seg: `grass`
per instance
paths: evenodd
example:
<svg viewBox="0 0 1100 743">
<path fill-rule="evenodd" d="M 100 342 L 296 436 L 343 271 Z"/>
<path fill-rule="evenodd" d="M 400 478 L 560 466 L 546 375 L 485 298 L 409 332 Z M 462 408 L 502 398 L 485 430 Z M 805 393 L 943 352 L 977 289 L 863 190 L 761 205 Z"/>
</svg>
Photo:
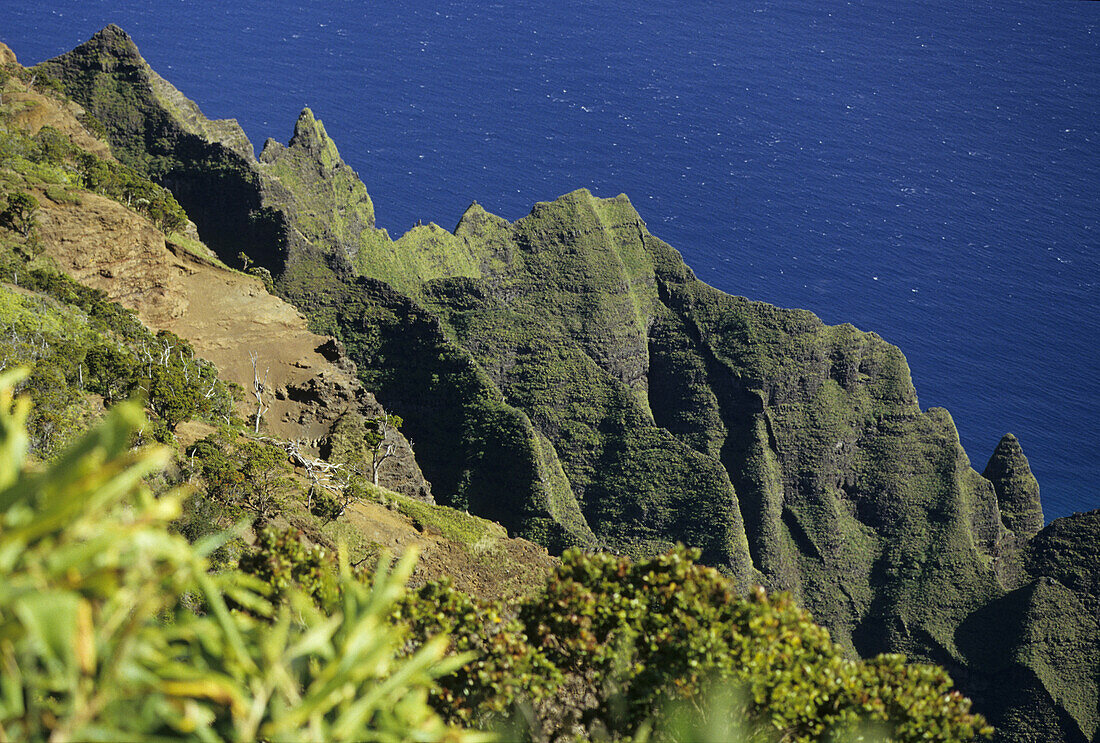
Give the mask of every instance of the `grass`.
<svg viewBox="0 0 1100 743">
<path fill-rule="evenodd" d="M 478 551 L 484 551 L 488 540 L 503 539 L 508 537 L 506 530 L 498 524 L 448 507 L 428 504 L 389 491 L 385 496 L 396 510 L 408 517 L 418 529 L 430 531 L 434 529 L 445 538 L 472 547 L 478 546 Z"/>
<path fill-rule="evenodd" d="M 200 241 L 187 236 L 180 232 L 176 232 L 166 236 L 166 242 L 179 248 L 205 261 L 227 270 L 234 270 L 221 261 L 210 248 Z"/>
</svg>

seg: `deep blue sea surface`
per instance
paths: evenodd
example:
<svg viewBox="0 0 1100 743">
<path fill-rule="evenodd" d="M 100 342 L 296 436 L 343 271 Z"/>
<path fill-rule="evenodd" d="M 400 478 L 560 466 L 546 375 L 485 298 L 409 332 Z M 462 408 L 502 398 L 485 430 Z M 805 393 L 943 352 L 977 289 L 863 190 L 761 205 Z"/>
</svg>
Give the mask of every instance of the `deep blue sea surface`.
<svg viewBox="0 0 1100 743">
<path fill-rule="evenodd" d="M 303 105 L 313 108 L 372 194 L 380 224 L 396 237 L 421 219 L 452 228 L 471 200 L 511 220 L 527 214 L 532 204 L 584 186 L 603 196 L 627 192 L 654 234 L 679 248 L 701 279 L 728 292 L 813 311 L 829 323 L 851 322 L 900 346 L 908 358 L 922 406 L 948 407 L 974 465 L 980 472 L 1003 432 L 1017 434 L 1039 479 L 1047 518 L 1100 506 L 1100 3 L 1073 2 L 917 0 L 905 3 L 765 0 L 656 2 L 511 0 L 497 3 L 335 0 L 203 1 L 2 0 L 0 35 L 26 65 L 63 53 L 111 21 L 131 33 L 148 61 L 212 117 L 237 117 L 258 149 L 269 135 L 285 142 Z"/>
</svg>

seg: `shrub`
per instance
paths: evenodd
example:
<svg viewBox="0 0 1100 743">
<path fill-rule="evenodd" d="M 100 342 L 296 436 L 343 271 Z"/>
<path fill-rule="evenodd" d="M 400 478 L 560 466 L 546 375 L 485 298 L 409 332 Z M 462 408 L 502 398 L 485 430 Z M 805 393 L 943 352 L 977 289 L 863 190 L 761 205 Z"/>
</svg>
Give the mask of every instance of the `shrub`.
<svg viewBox="0 0 1100 743">
<path fill-rule="evenodd" d="M 408 649 L 413 650 L 437 635 L 449 637 L 451 653 L 475 653 L 476 657 L 453 673 L 438 680 L 431 699 L 433 706 L 450 720 L 464 724 L 489 722 L 492 718 L 510 712 L 517 702 L 541 701 L 557 690 L 563 676 L 528 640 L 515 616 L 501 602 L 476 599 L 454 588 L 449 580 L 430 582 L 398 603 L 393 618 L 410 629 Z"/>
<path fill-rule="evenodd" d="M 101 159 L 88 152 L 76 152 L 74 156 L 78 174 L 84 187 L 127 205 L 144 215 L 166 234 L 177 231 L 187 224 L 187 215 L 170 192 L 146 178 L 133 169 L 120 163 Z"/>
<path fill-rule="evenodd" d="M 256 544 L 240 560 L 240 569 L 257 577 L 269 587 L 273 599 L 282 601 L 294 590 L 302 591 L 311 598 L 318 607 L 329 612 L 337 610 L 339 595 L 335 574 L 335 558 L 321 546 L 308 544 L 297 530 L 266 526 L 258 532 Z"/>
<path fill-rule="evenodd" d="M 568 550 L 543 591 L 520 603 L 511 616 L 498 604 L 479 604 L 446 586 L 428 586 L 399 605 L 416 638 L 430 637 L 433 629 L 447 632 L 458 648 L 478 652 L 478 659 L 439 681 L 436 702 L 451 719 L 480 722 L 524 699 L 536 710 L 526 732 L 537 739 L 576 735 L 614 739 L 642 737 L 652 732 L 676 738 L 676 730 L 699 731 L 715 726 L 738 727 L 768 739 L 804 741 L 856 738 L 869 727 L 880 730 L 882 739 L 901 741 L 965 741 L 992 733 L 940 667 L 906 663 L 902 656 L 884 655 L 865 662 L 847 658 L 818 625 L 785 594 L 770 596 L 758 588 L 750 597 L 739 597 L 732 582 L 718 571 L 695 564 L 699 552 L 680 547 L 666 554 L 634 563 L 623 557 Z M 695 711 L 696 726 L 663 719 L 659 710 Z"/>
<path fill-rule="evenodd" d="M 9 195 L 5 207 L 0 213 L 0 224 L 9 229 L 25 237 L 29 235 L 35 224 L 34 215 L 40 204 L 34 196 L 22 191 L 18 191 Z"/>
<path fill-rule="evenodd" d="M 200 463 L 200 471 L 209 497 L 227 506 L 243 509 L 262 521 L 274 514 L 279 503 L 290 489 L 290 469 L 285 452 L 277 447 L 257 441 L 237 437 L 226 429 L 198 441 L 190 451 Z"/>
</svg>

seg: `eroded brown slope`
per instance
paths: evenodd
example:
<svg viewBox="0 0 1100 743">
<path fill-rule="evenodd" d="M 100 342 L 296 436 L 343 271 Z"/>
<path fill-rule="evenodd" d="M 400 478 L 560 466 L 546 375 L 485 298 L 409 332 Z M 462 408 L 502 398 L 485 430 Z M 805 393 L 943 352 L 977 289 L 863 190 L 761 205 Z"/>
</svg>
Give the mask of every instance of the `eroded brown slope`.
<svg viewBox="0 0 1100 743">
<path fill-rule="evenodd" d="M 305 319 L 292 306 L 267 293 L 259 279 L 224 268 L 169 241 L 147 220 L 114 201 L 92 194 L 83 194 L 79 204 L 56 204 L 43 197 L 39 217 L 39 235 L 44 252 L 77 281 L 104 291 L 110 298 L 131 309 L 152 329 L 170 331 L 192 343 L 197 353 L 215 364 L 225 379 L 238 383 L 250 394 L 255 375 L 250 354 L 255 354 L 260 376 L 267 379 L 269 411 L 262 417 L 268 434 L 285 440 L 301 439 L 312 449 L 321 449 L 337 420 L 346 415 L 376 416 L 383 412 L 374 397 L 363 389 L 329 338 L 309 332 Z M 419 470 L 406 439 L 394 433 L 400 455 L 384 464 L 381 484 L 407 494 L 430 497 L 430 489 Z M 255 399 L 248 395 L 239 408 L 244 417 L 255 413 Z"/>
<path fill-rule="evenodd" d="M 69 100 L 63 102 L 39 93 L 18 79 L 8 80 L 4 95 L 4 107 L 12 112 L 12 124 L 26 131 L 29 135 L 34 136 L 46 125 L 62 133 L 78 146 L 103 158 L 113 159 L 108 145 L 88 132 L 78 118 L 85 112 L 83 108 L 73 101 Z M 19 65 L 15 54 L 4 44 L 0 42 L 0 65 Z"/>
</svg>

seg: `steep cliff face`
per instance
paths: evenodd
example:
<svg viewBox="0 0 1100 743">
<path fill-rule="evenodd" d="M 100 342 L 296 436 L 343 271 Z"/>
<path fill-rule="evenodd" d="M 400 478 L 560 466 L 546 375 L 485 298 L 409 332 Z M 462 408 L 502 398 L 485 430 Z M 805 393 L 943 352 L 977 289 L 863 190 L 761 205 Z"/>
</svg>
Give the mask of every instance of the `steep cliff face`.
<svg viewBox="0 0 1100 743">
<path fill-rule="evenodd" d="M 390 243 L 385 232 L 375 229 L 374 208 L 365 187 L 353 170 L 344 163 L 320 121 L 316 120 L 309 109 L 304 109 L 298 120 L 287 147 L 271 139 L 266 142 L 259 159 L 264 205 L 287 215 L 290 264 L 282 272 L 285 280 L 302 270 L 301 279 L 308 284 L 311 275 L 309 261 L 299 260 L 305 255 L 311 255 L 313 246 L 325 246 L 336 265 L 349 269 L 366 246 Z"/>
<path fill-rule="evenodd" d="M 1055 520 L 1028 542 L 1023 555 L 1023 576 L 1020 587 L 978 609 L 957 630 L 958 641 L 966 656 L 969 693 L 998 728 L 997 741 L 1096 741 L 1100 730 L 1100 510 Z"/>
<path fill-rule="evenodd" d="M 87 44 L 49 64 L 83 104 L 107 118 L 114 109 L 96 102 L 123 100 L 122 122 L 108 127 L 118 151 L 184 195 L 199 182 L 224 213 L 213 217 L 200 202 L 191 216 L 224 257 L 244 250 L 275 272 L 280 293 L 306 311 L 314 327 L 341 337 L 365 387 L 404 419 L 422 467 L 440 501 L 488 517 L 555 550 L 574 543 L 642 556 L 683 540 L 741 579 L 791 591 L 853 652 L 901 651 L 949 666 L 1011 739 L 1089 739 L 1095 736 L 1097 683 L 1095 586 L 1074 567 L 1072 545 L 1100 533 L 1096 520 L 1080 516 L 1043 531 L 1038 491 L 1016 440 L 1005 437 L 982 477 L 971 467 L 947 410 L 921 410 L 903 354 L 872 333 L 824 325 L 815 316 L 723 294 L 697 280 L 676 251 L 652 235 L 625 196 L 600 200 L 583 190 L 537 206 L 514 224 L 472 205 L 453 231 L 421 225 L 395 241 L 375 226 L 371 199 L 311 111 L 304 111 L 287 146 L 269 140 L 256 161 L 230 125 L 207 121 L 158 83 L 122 32 L 108 28 Z M 231 225 L 273 225 L 271 233 L 226 230 Z M 1100 570 L 1100 557 L 1089 552 L 1077 564 Z M 164 144 L 149 131 L 172 131 Z M 234 164 L 219 175 L 216 162 Z"/>
<path fill-rule="evenodd" d="M 354 365 L 335 341 L 308 331 L 306 320 L 294 307 L 267 292 L 261 280 L 227 269 L 206 246 L 196 240 L 193 226 L 166 238 L 147 218 L 118 201 L 85 191 L 57 163 L 52 174 L 26 167 L 20 187 L 38 194 L 33 248 L 82 284 L 103 290 L 107 297 L 136 312 L 144 325 L 155 330 L 168 330 L 189 341 L 199 355 L 216 364 L 224 378 L 251 390 L 256 373 L 266 381 L 264 428 L 275 437 L 298 440 L 315 451 L 327 449 L 352 420 L 362 432 L 363 420 L 385 414 L 381 406 L 356 378 Z M 103 75 L 94 79 L 98 88 L 115 91 L 127 88 L 112 82 L 116 74 L 142 82 L 144 92 L 160 103 L 148 103 L 130 88 L 131 113 L 170 105 L 180 130 L 205 146 L 231 147 L 235 155 L 244 158 L 252 149 L 240 128 L 230 122 L 208 122 L 193 104 L 149 70 L 126 35 L 111 26 L 82 47 L 85 58 L 94 51 L 94 65 Z M 94 138 L 79 120 L 83 112 L 74 102 L 36 92 L 12 77 L 4 89 L 4 125 L 31 137 L 47 125 L 83 152 L 111 158 L 107 144 Z M 397 454 L 382 464 L 381 483 L 412 497 L 432 501 L 431 492 L 405 437 L 392 430 L 387 439 Z M 128 152 L 118 149 L 135 163 L 147 163 L 141 150 Z M 240 412 L 248 418 L 256 403 L 241 401 Z M 125 122 L 131 132 L 145 129 L 132 117 Z M 34 182 L 35 173 L 49 175 L 48 181 Z"/>
</svg>

